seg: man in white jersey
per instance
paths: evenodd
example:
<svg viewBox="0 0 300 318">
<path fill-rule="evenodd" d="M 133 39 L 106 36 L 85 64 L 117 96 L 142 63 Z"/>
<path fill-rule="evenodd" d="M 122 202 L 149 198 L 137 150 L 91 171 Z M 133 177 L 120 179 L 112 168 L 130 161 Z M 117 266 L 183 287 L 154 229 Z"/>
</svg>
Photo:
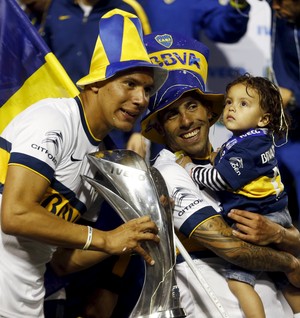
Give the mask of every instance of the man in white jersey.
<svg viewBox="0 0 300 318">
<path fill-rule="evenodd" d="M 208 48 L 198 41 L 170 33 L 155 33 L 145 37 L 145 42 L 151 61 L 169 70 L 168 79 L 150 100 L 149 113 L 142 121 L 142 134 L 151 141 L 166 145 L 166 149 L 161 151 L 154 165 L 162 174 L 166 182 L 170 196 L 174 199 L 175 206 L 173 215 L 176 233 L 194 261 L 189 264 L 181 254 L 177 256 L 176 270 L 182 305 L 185 309 L 189 318 L 208 317 L 214 318 L 223 317 L 239 318 L 244 317 L 237 301 L 229 290 L 222 272 L 225 268 L 227 261 L 252 270 L 277 271 L 284 272 L 292 283 L 299 287 L 299 260 L 289 253 L 300 254 L 299 233 L 294 227 L 290 231 L 280 228 L 274 224 L 265 222 L 267 232 L 263 241 L 276 244 L 278 248 L 288 252 L 282 252 L 263 246 L 258 246 L 242 241 L 233 235 L 233 231 L 220 216 L 220 205 L 215 195 L 211 190 L 199 188 L 191 179 L 189 175 L 176 161 L 176 152 L 184 151 L 198 164 L 210 164 L 211 145 L 208 138 L 209 127 L 215 123 L 222 111 L 223 105 L 223 95 L 206 93 L 205 89 L 208 67 L 207 60 Z M 291 309 L 282 306 L 276 289 L 268 277 L 262 276 L 256 288 L 265 305 L 267 317 L 292 317 Z M 205 282 L 199 283 L 189 265 L 194 264 Z M 239 211 L 236 218 L 241 218 L 251 212 Z M 253 232 L 246 230 L 243 235 L 252 234 Z M 248 225 L 244 218 L 242 226 Z"/>
<path fill-rule="evenodd" d="M 83 89 L 77 98 L 46 99 L 32 105 L 12 120 L 0 136 L 0 161 L 1 165 L 0 180 L 1 221 L 0 244 L 0 316 L 17 318 L 32 317 L 43 317 L 44 280 L 45 265 L 50 259 L 57 246 L 75 249 L 82 262 L 86 254 L 97 255 L 97 262 L 113 254 L 117 255 L 133 251 L 142 255 L 148 263 L 153 264 L 151 257 L 139 244 L 148 239 L 159 243 L 156 226 L 148 216 L 133 220 L 111 231 L 102 231 L 74 223 L 81 217 L 91 221 L 96 220 L 102 200 L 90 185 L 82 179 L 82 175 L 95 177 L 96 171 L 88 162 L 86 154 L 102 149 L 110 149 L 110 141 L 105 137 L 112 129 L 131 130 L 137 118 L 147 108 L 150 96 L 159 88 L 166 78 L 167 71 L 151 63 L 141 37 L 141 24 L 135 15 L 117 9 L 109 12 L 100 19 L 99 32 L 89 74 L 76 83 Z"/>
</svg>

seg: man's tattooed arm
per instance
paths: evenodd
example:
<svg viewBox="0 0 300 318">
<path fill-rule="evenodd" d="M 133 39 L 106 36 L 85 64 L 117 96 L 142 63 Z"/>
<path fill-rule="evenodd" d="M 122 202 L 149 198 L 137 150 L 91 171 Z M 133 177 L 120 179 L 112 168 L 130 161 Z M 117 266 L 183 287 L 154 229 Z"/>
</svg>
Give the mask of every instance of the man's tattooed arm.
<svg viewBox="0 0 300 318">
<path fill-rule="evenodd" d="M 296 256 L 300 255 L 300 234 L 297 228 L 293 226 L 289 228 L 285 228 L 280 225 L 273 222 L 271 220 L 260 214 L 243 210 L 232 209 L 228 215 L 235 223 L 238 231 L 233 231 L 233 235 L 238 238 L 253 244 L 262 245 L 268 245 L 272 244 L 276 249 L 282 250 L 290 253 Z"/>
<path fill-rule="evenodd" d="M 269 247 L 254 245 L 241 240 L 232 235 L 232 230 L 226 223 L 221 216 L 217 216 L 206 221 L 199 225 L 192 235 L 192 238 L 202 245 L 211 250 L 217 255 L 229 262 L 250 270 L 267 271 L 276 271 L 285 272 L 291 283 L 299 287 L 300 287 L 300 261 L 289 253 L 276 250 Z"/>
</svg>

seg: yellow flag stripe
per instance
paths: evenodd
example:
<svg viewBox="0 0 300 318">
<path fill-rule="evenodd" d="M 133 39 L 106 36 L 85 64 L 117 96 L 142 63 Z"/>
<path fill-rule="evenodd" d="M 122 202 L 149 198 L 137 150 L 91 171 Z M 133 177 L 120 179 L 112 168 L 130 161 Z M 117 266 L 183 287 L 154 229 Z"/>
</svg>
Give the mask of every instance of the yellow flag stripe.
<svg viewBox="0 0 300 318">
<path fill-rule="evenodd" d="M 42 99 L 50 97 L 74 97 L 80 94 L 78 90 L 54 55 L 53 53 L 48 53 L 45 57 L 46 63 L 43 65 L 27 79 L 18 91 L 10 97 L 7 101 L 0 109 L 0 134 L 8 123 L 18 114 L 32 104 Z"/>
</svg>

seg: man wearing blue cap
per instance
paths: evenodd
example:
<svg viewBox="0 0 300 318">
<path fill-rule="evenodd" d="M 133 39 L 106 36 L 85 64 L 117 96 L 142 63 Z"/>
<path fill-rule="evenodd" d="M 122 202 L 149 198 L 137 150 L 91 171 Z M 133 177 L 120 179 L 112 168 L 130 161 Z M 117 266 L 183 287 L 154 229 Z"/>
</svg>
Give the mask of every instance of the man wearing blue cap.
<svg viewBox="0 0 300 318">
<path fill-rule="evenodd" d="M 111 142 L 106 137 L 111 129 L 130 130 L 137 119 L 147 108 L 150 96 L 161 86 L 167 75 L 167 71 L 151 63 L 143 43 L 140 22 L 136 16 L 120 10 L 113 10 L 104 15 L 100 21 L 99 34 L 92 59 L 89 74 L 81 79 L 77 84 L 84 89 L 75 99 L 71 98 L 44 99 L 29 107 L 13 119 L 0 136 L 0 155 L 1 169 L 0 178 L 1 222 L 0 247 L 0 317 L 44 317 L 43 309 L 45 264 L 50 260 L 57 246 L 78 249 L 75 253 L 83 262 L 85 255 L 92 253 L 84 250 L 91 250 L 99 256 L 98 262 L 113 254 L 117 255 L 134 251 L 140 254 L 152 265 L 152 258 L 139 244 L 146 240 L 158 242 L 156 225 L 147 217 L 136 219 L 108 232 L 75 223 L 80 217 L 90 221 L 97 219 L 102 200 L 88 183 L 82 180 L 83 175 L 95 178 L 96 171 L 87 160 L 86 154 L 111 147 Z"/>
<path fill-rule="evenodd" d="M 142 121 L 142 134 L 153 142 L 166 145 L 166 149 L 161 151 L 154 165 L 161 173 L 166 181 L 169 193 L 175 204 L 173 215 L 175 228 L 178 236 L 188 252 L 199 273 L 203 273 L 206 283 L 201 284 L 195 277 L 188 259 L 178 254 L 176 267 L 178 283 L 180 288 L 182 307 L 187 311 L 187 317 L 241 317 L 242 313 L 239 308 L 238 302 L 230 292 L 222 272 L 225 268 L 227 261 L 249 269 L 257 270 L 285 272 L 292 283 L 299 286 L 299 261 L 289 253 L 299 254 L 299 232 L 294 228 L 290 231 L 266 221 L 266 233 L 263 244 L 274 243 L 278 248 L 288 252 L 279 252 L 270 248 L 253 245 L 240 240 L 221 217 L 219 201 L 214 193 L 208 189 L 200 189 L 191 179 L 189 175 L 176 161 L 176 152 L 183 151 L 189 155 L 195 163 L 207 165 L 212 151 L 208 136 L 210 126 L 217 120 L 223 109 L 223 95 L 208 93 L 205 88 L 208 66 L 208 49 L 202 43 L 176 34 L 164 33 L 155 33 L 145 37 L 145 42 L 151 61 L 169 70 L 168 79 L 150 100 L 150 112 Z M 265 306 L 267 317 L 293 317 L 291 312 L 285 312 L 278 298 L 275 288 L 269 280 L 267 284 L 261 280 L 257 287 Z"/>
</svg>

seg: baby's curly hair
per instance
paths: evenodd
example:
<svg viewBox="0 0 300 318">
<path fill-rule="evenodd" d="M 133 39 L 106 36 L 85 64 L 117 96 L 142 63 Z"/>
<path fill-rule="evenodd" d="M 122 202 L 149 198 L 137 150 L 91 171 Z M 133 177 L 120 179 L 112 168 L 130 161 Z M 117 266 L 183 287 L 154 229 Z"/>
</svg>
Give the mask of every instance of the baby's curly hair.
<svg viewBox="0 0 300 318">
<path fill-rule="evenodd" d="M 249 96 L 251 96 L 248 90 L 250 88 L 255 90 L 259 96 L 260 106 L 264 111 L 270 114 L 270 121 L 267 127 L 271 133 L 273 133 L 278 139 L 284 137 L 287 133 L 289 126 L 290 122 L 290 118 L 284 110 L 282 98 L 278 87 L 272 82 L 268 78 L 262 77 L 258 77 L 253 76 L 248 73 L 243 74 L 245 75 L 240 76 L 228 84 L 225 91 L 226 95 L 231 87 L 238 84 L 244 84 L 246 87 L 246 91 Z"/>
</svg>

